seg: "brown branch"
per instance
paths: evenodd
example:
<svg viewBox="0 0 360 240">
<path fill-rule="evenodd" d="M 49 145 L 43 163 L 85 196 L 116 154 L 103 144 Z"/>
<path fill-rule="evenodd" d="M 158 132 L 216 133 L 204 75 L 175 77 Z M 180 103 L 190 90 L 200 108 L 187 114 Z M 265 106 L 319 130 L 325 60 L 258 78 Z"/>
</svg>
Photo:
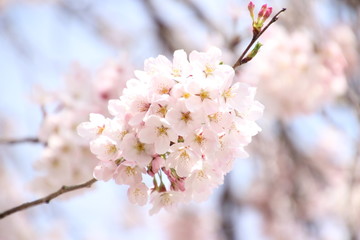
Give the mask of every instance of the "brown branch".
<svg viewBox="0 0 360 240">
<path fill-rule="evenodd" d="M 223 192 L 219 200 L 220 200 L 221 217 L 220 221 L 222 234 L 223 234 L 225 240 L 231 240 L 238 239 L 236 235 L 234 224 L 234 216 L 236 208 L 241 206 L 236 204 L 237 202 L 231 190 L 231 179 L 229 175 L 227 175 L 224 180 Z"/>
<path fill-rule="evenodd" d="M 15 26 L 16 25 L 12 20 L 12 19 L 8 17 L 4 14 L 0 15 L 0 28 L 1 36 L 8 39 L 10 44 L 13 45 L 14 49 L 23 57 L 27 59 L 31 59 L 32 57 L 32 52 L 30 51 L 31 47 L 27 44 L 28 42 L 17 30 Z"/>
<path fill-rule="evenodd" d="M 92 179 L 82 184 L 70 186 L 63 186 L 57 191 L 52 193 L 45 197 L 35 200 L 31 202 L 24 203 L 20 205 L 13 208 L 7 210 L 1 213 L 0 214 L 0 219 L 4 218 L 12 214 L 26 209 L 32 207 L 42 204 L 46 203 L 47 204 L 53 199 L 65 193 L 77 190 L 83 188 L 87 188 L 91 187 L 91 185 L 97 181 L 94 177 Z"/>
<path fill-rule="evenodd" d="M 128 44 L 128 43 L 125 39 L 124 33 L 119 31 L 117 28 L 107 21 L 100 15 L 94 12 L 92 8 L 91 4 L 77 4 L 73 1 L 60 0 L 56 2 L 60 11 L 65 14 L 75 19 L 89 27 L 91 31 L 93 31 L 95 35 L 110 46 L 118 49 L 119 47 L 122 48 Z"/>
<path fill-rule="evenodd" d="M 171 38 L 172 30 L 171 30 L 160 16 L 154 4 L 151 0 L 142 0 L 142 3 L 146 9 L 146 10 L 153 22 L 156 28 L 156 33 L 160 41 L 163 48 L 170 53 L 174 52 L 178 47 L 174 45 L 172 40 Z"/>
<path fill-rule="evenodd" d="M 283 12 L 286 11 L 286 8 L 284 8 L 278 12 L 270 21 L 258 34 L 253 35 L 251 42 L 248 45 L 237 61 L 235 63 L 233 66 L 233 69 L 237 69 L 236 68 L 244 63 L 243 60 L 245 56 L 252 46 L 258 39 L 268 28 L 269 26 L 278 20 L 278 16 Z"/>
<path fill-rule="evenodd" d="M 0 139 L 0 144 L 10 144 L 27 143 L 41 143 L 41 142 L 38 138 L 34 137 L 24 137 L 26 138 L 16 139 Z"/>
</svg>

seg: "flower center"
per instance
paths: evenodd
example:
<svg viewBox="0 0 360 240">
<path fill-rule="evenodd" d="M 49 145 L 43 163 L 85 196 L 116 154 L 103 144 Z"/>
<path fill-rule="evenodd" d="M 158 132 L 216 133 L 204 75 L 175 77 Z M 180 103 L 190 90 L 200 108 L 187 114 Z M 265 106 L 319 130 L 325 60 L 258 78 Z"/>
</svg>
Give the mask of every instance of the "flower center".
<svg viewBox="0 0 360 240">
<path fill-rule="evenodd" d="M 162 125 L 161 127 L 157 127 L 157 134 L 158 136 L 167 135 L 167 130 L 170 128 L 165 127 Z"/>
<path fill-rule="evenodd" d="M 182 97 L 186 99 L 190 97 L 190 93 L 184 92 L 186 93 L 183 93 Z"/>
<path fill-rule="evenodd" d="M 105 129 L 105 125 L 101 126 L 98 126 L 97 129 L 97 135 L 103 134 L 102 133 L 104 130 Z"/>
<path fill-rule="evenodd" d="M 149 108 L 151 104 L 147 102 L 142 102 L 139 107 L 139 112 L 144 112 L 148 111 Z"/>
<path fill-rule="evenodd" d="M 116 145 L 111 144 L 113 145 L 108 145 L 107 148 L 107 152 L 108 154 L 112 154 L 116 152 L 117 150 L 117 149 Z"/>
<path fill-rule="evenodd" d="M 202 144 L 204 141 L 205 140 L 203 136 L 200 134 L 201 135 L 196 135 L 194 139 L 194 141 L 200 145 L 202 145 Z"/>
<path fill-rule="evenodd" d="M 182 150 L 180 156 L 180 158 L 184 160 L 188 160 L 190 158 L 188 152 L 187 154 L 186 150 Z"/>
<path fill-rule="evenodd" d="M 234 96 L 234 94 L 232 92 L 230 87 L 229 89 L 225 90 L 222 95 L 224 95 L 222 96 L 226 99 L 225 100 L 228 98 L 230 98 Z"/>
<path fill-rule="evenodd" d="M 215 70 L 215 68 L 207 64 L 205 67 L 205 68 L 204 72 L 206 77 L 207 77 L 212 74 Z"/>
<path fill-rule="evenodd" d="M 140 142 L 139 140 L 135 146 L 134 145 L 135 151 L 136 149 L 138 153 L 144 152 L 145 150 L 145 144 Z"/>
<path fill-rule="evenodd" d="M 188 111 L 189 112 L 181 112 L 181 120 L 185 122 L 186 123 L 187 123 L 192 120 L 191 115 L 192 114 Z"/>
<path fill-rule="evenodd" d="M 134 176 L 136 172 L 135 169 L 129 166 L 127 166 L 125 170 L 126 174 L 129 176 Z"/>
<path fill-rule="evenodd" d="M 181 77 L 181 73 L 182 73 L 181 69 L 173 69 L 172 71 L 172 75 L 175 77 Z"/>
<path fill-rule="evenodd" d="M 159 108 L 157 112 L 159 114 L 163 117 L 165 117 L 165 116 L 167 112 L 167 105 L 163 106 L 159 104 Z"/>
<path fill-rule="evenodd" d="M 206 99 L 210 99 L 210 97 L 209 92 L 202 89 L 200 93 L 195 95 L 198 96 L 199 96 L 202 102 L 203 101 Z"/>
<path fill-rule="evenodd" d="M 213 122 L 218 123 L 219 121 L 220 116 L 219 115 L 221 114 L 218 113 L 214 113 L 216 114 L 208 115 L 209 120 L 211 121 L 209 122 Z"/>
<path fill-rule="evenodd" d="M 127 130 L 123 130 L 125 131 L 121 131 L 120 134 L 120 140 L 124 140 L 122 139 L 126 136 L 125 135 L 129 133 Z"/>
</svg>

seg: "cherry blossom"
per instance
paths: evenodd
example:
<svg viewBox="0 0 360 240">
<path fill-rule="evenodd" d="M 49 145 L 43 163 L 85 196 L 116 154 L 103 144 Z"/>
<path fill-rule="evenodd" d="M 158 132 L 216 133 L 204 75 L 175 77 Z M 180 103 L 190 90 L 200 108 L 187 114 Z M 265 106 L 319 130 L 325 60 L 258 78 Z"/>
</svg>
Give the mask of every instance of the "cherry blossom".
<svg viewBox="0 0 360 240">
<path fill-rule="evenodd" d="M 261 128 L 254 122 L 262 116 L 263 106 L 254 99 L 256 88 L 243 83 L 234 83 L 234 71 L 232 67 L 223 63 L 221 50 L 213 47 L 206 52 L 191 51 L 189 59 L 183 50 L 176 50 L 172 61 L 162 55 L 145 61 L 144 71 L 135 71 L 136 77 L 128 80 L 122 95 L 109 101 L 108 109 L 113 118 L 91 114 L 89 122 L 80 123 L 78 133 L 89 142 L 91 152 L 101 161 L 94 169 L 95 179 L 107 181 L 112 176 L 116 183 L 129 186 L 128 195 L 130 202 L 140 205 L 146 204 L 149 198 L 153 205 L 149 214 L 156 214 L 161 208 L 170 209 L 182 202 L 206 200 L 215 188 L 223 183 L 224 175 L 230 171 L 235 158 L 248 156 L 243 148 L 251 142 L 251 138 L 259 132 Z M 146 181 L 150 177 L 152 184 Z"/>
<path fill-rule="evenodd" d="M 288 120 L 301 114 L 307 114 L 315 111 L 321 107 L 325 103 L 332 101 L 337 97 L 341 96 L 346 90 L 346 77 L 345 72 L 347 65 L 345 58 L 346 51 L 341 49 L 341 45 L 331 38 L 324 40 L 318 48 L 314 47 L 311 34 L 306 29 L 289 32 L 280 25 L 276 25 L 266 32 L 263 41 L 267 48 L 262 49 L 252 63 L 245 65 L 243 70 L 239 74 L 239 81 L 249 83 L 254 86 L 258 86 L 258 93 L 263 102 L 267 103 L 269 112 L 273 115 Z M 273 53 L 281 52 L 281 56 Z"/>
</svg>

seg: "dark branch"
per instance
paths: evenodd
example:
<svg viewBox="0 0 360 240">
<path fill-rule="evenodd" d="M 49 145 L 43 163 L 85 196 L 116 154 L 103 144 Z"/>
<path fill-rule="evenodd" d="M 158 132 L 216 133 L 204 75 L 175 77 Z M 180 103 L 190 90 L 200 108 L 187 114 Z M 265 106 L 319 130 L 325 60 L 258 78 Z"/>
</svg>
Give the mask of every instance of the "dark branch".
<svg viewBox="0 0 360 240">
<path fill-rule="evenodd" d="M 0 139 L 0 144 L 10 144 L 27 143 L 41 143 L 39 139 L 35 137 L 24 137 L 26 138 L 16 139 Z"/>
<path fill-rule="evenodd" d="M 7 210 L 1 213 L 0 214 L 0 219 L 4 218 L 12 214 L 26 209 L 32 207 L 42 204 L 46 203 L 47 204 L 53 199 L 63 194 L 83 188 L 87 188 L 91 187 L 91 185 L 97 181 L 95 178 L 92 179 L 82 184 L 70 186 L 63 186 L 57 191 L 52 193 L 45 197 L 35 200 L 34 201 L 25 203 L 13 208 Z"/>
<path fill-rule="evenodd" d="M 263 33 L 267 30 L 269 26 L 278 20 L 278 16 L 283 12 L 286 11 L 286 8 L 284 8 L 278 12 L 270 21 L 258 34 L 253 35 L 253 37 L 251 41 L 246 48 L 239 58 L 233 66 L 234 69 L 236 69 L 236 68 L 244 63 L 243 60 L 245 57 L 247 53 L 255 42 L 256 42 Z"/>
<path fill-rule="evenodd" d="M 158 37 L 161 42 L 162 47 L 170 53 L 174 52 L 177 48 L 173 43 L 171 36 L 172 32 L 170 28 L 165 23 L 161 18 L 157 11 L 156 7 L 154 5 L 151 0 L 143 0 L 142 2 L 154 24 L 156 27 L 156 32 Z"/>
</svg>

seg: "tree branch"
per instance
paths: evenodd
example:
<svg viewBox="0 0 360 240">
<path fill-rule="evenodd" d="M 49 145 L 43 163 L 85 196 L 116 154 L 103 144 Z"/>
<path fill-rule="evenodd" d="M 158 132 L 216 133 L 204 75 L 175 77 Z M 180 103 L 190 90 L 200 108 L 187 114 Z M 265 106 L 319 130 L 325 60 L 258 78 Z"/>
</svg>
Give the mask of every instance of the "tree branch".
<svg viewBox="0 0 360 240">
<path fill-rule="evenodd" d="M 26 138 L 16 139 L 0 139 L 0 144 L 10 144 L 27 143 L 41 143 L 39 139 L 36 137 L 24 137 Z"/>
<path fill-rule="evenodd" d="M 91 185 L 97 181 L 94 177 L 92 179 L 82 184 L 70 186 L 63 186 L 57 191 L 52 193 L 45 197 L 35 200 L 31 202 L 24 203 L 20 205 L 13 208 L 7 210 L 1 213 L 0 214 L 0 219 L 4 218 L 12 214 L 26 209 L 32 207 L 42 204 L 46 203 L 47 204 L 53 199 L 63 194 L 83 188 L 87 188 L 91 187 Z"/>
<path fill-rule="evenodd" d="M 167 51 L 172 54 L 178 47 L 174 45 L 173 40 L 172 42 L 171 35 L 172 33 L 170 28 L 165 23 L 161 18 L 157 12 L 157 10 L 155 6 L 151 0 L 142 0 L 142 2 L 148 13 L 153 22 L 156 27 L 156 31 L 158 39 L 160 40 L 163 48 Z"/>
<path fill-rule="evenodd" d="M 233 69 L 235 69 L 239 66 L 243 64 L 243 60 L 245 56 L 251 47 L 258 39 L 268 28 L 269 26 L 278 20 L 278 16 L 283 12 L 286 11 L 286 8 L 284 8 L 278 12 L 270 21 L 258 34 L 253 35 L 253 37 L 251 41 L 246 48 L 239 58 L 235 63 L 233 66 Z"/>
</svg>

